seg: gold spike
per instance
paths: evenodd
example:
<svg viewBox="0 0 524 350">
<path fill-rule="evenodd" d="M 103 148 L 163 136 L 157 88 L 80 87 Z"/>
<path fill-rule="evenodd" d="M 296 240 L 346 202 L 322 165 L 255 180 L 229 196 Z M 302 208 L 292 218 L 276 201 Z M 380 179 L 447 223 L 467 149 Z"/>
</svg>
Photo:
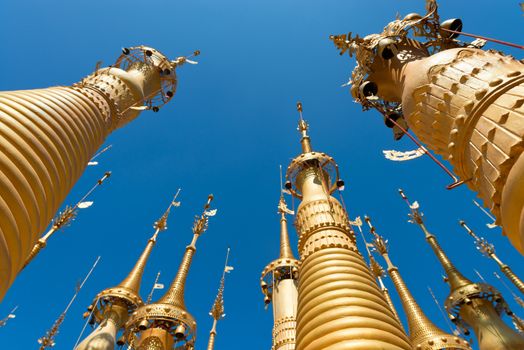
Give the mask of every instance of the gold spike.
<svg viewBox="0 0 524 350">
<path fill-rule="evenodd" d="M 155 222 L 154 227 L 155 227 L 155 231 L 153 235 L 149 240 L 144 250 L 133 268 L 125 279 L 117 286 L 128 289 L 132 291 L 137 295 L 139 295 L 140 287 L 141 282 L 145 267 L 147 263 L 149 257 L 153 248 L 156 243 L 157 237 L 159 232 L 167 229 L 167 220 L 171 207 L 175 204 L 180 191 L 179 188 L 174 198 L 171 202 L 167 209 L 159 220 Z"/>
<path fill-rule="evenodd" d="M 310 138 L 307 133 L 309 126 L 305 120 L 303 119 L 302 112 L 303 111 L 301 102 L 297 102 L 297 110 L 299 113 L 299 121 L 297 130 L 301 133 L 302 137 L 301 138 L 302 149 L 303 153 L 308 153 L 312 152 Z"/>
<path fill-rule="evenodd" d="M 420 345 L 428 344 L 432 346 L 424 348 L 426 349 L 441 349 L 444 342 L 454 343 L 454 348 L 459 349 L 472 349 L 466 342 L 455 344 L 454 340 L 455 336 L 451 334 L 448 334 L 436 326 L 424 313 L 414 298 L 401 276 L 397 268 L 392 262 L 389 257 L 387 244 L 382 244 L 381 250 L 377 249 L 387 263 L 387 271 L 394 284 L 402 303 L 403 308 L 407 317 L 410 339 L 417 350 Z M 377 233 L 369 217 L 366 217 L 366 221 L 370 227 L 370 231 L 375 238 L 373 242 L 386 242 L 386 240 Z"/>
<path fill-rule="evenodd" d="M 278 207 L 278 211 L 281 215 L 280 224 L 281 227 L 280 232 L 281 233 L 280 238 L 280 258 L 283 259 L 285 258 L 290 259 L 295 259 L 295 258 L 290 245 L 288 230 L 287 225 L 286 213 L 292 213 L 287 207 L 285 200 L 283 195 L 281 195 Z"/>
<path fill-rule="evenodd" d="M 193 227 L 193 239 L 190 245 L 187 246 L 176 276 L 167 292 L 164 295 L 157 303 L 166 304 L 170 304 L 183 310 L 186 310 L 184 296 L 185 284 L 194 253 L 196 252 L 196 244 L 198 237 L 206 231 L 208 227 L 208 217 L 214 215 L 214 211 L 208 211 L 210 204 L 213 199 L 213 195 L 209 194 L 207 202 L 201 215 L 196 217 Z"/>
</svg>

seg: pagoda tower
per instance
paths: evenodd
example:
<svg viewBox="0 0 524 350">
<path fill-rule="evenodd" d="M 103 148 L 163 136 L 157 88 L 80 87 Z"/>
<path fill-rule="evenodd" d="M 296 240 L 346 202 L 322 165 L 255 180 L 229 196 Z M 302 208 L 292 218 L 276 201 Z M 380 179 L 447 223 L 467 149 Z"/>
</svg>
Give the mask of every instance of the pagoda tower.
<svg viewBox="0 0 524 350">
<path fill-rule="evenodd" d="M 306 122 L 300 117 L 299 128 L 301 135 L 302 153 L 293 160 L 287 170 L 286 188 L 301 201 L 297 211 L 295 223 L 299 237 L 300 273 L 298 295 L 297 324 L 297 339 L 296 350 L 311 350 L 386 349 L 390 350 L 411 349 L 411 344 L 391 310 L 357 247 L 354 233 L 351 229 L 346 211 L 339 201 L 330 195 L 344 184 L 339 177 L 337 164 L 329 155 L 312 150 Z M 302 110 L 301 104 L 297 104 L 300 114 Z"/>
<path fill-rule="evenodd" d="M 459 223 L 466 231 L 470 236 L 474 238 L 477 249 L 485 256 L 490 258 L 496 262 L 502 272 L 514 285 L 523 295 L 524 293 L 524 283 L 513 271 L 510 266 L 502 262 L 496 254 L 494 245 L 489 242 L 483 238 L 476 235 L 474 231 L 469 228 L 470 227 L 462 219 Z"/>
<path fill-rule="evenodd" d="M 99 69 L 74 85 L 31 90 L 0 92 L 0 120 L 2 124 L 0 162 L 2 173 L 0 177 L 0 211 L 3 215 L 0 224 L 0 300 L 16 277 L 36 243 L 96 151 L 103 143 L 110 133 L 136 118 L 142 110 L 149 109 L 156 111 L 173 97 L 177 83 L 175 68 L 188 60 L 184 57 L 171 61 L 163 54 L 152 48 L 140 46 L 123 50 L 122 54 L 112 66 Z"/>
<path fill-rule="evenodd" d="M 398 269 L 392 262 L 389 257 L 387 240 L 386 240 L 376 232 L 375 228 L 371 223 L 370 217 L 366 217 L 366 220 L 374 237 L 373 243 L 376 250 L 386 261 L 388 274 L 392 280 L 399 295 L 408 323 L 409 334 L 414 350 L 439 350 L 450 349 L 457 350 L 462 349 L 467 350 L 472 348 L 467 341 L 456 336 L 445 332 L 435 325 L 424 313 L 409 290 L 407 286 L 402 278 Z"/>
<path fill-rule="evenodd" d="M 297 298 L 298 292 L 298 274 L 299 262 L 294 256 L 290 244 L 288 232 L 286 214 L 294 213 L 287 208 L 283 194 L 281 194 L 278 209 L 280 216 L 280 253 L 279 258 L 273 261 L 265 267 L 262 273 L 260 281 L 266 307 L 272 302 L 273 304 L 273 315 L 274 321 L 272 341 L 272 350 L 295 350 L 296 336 Z"/>
<path fill-rule="evenodd" d="M 217 324 L 219 320 L 225 317 L 224 308 L 224 299 L 225 279 L 226 275 L 233 267 L 228 266 L 228 262 L 230 250 L 228 247 L 226 258 L 218 292 L 209 315 L 213 318 L 213 324 L 210 333 L 208 341 L 208 345 L 207 350 L 214 350 L 214 346 L 217 333 Z"/>
<path fill-rule="evenodd" d="M 196 338 L 196 322 L 192 315 L 187 311 L 184 298 L 186 281 L 193 257 L 196 251 L 197 238 L 208 229 L 208 217 L 215 215 L 216 210 L 209 210 L 213 196 L 209 195 L 202 214 L 196 217 L 193 227 L 193 239 L 186 249 L 177 273 L 166 293 L 157 301 L 151 304 L 141 306 L 132 314 L 126 325 L 126 331 L 125 338 L 132 349 L 141 350 L 158 350 L 183 349 L 190 350 L 194 349 Z"/>
<path fill-rule="evenodd" d="M 143 300 L 140 296 L 140 286 L 145 267 L 154 246 L 155 246 L 159 232 L 167 229 L 167 220 L 171 207 L 178 204 L 174 199 L 166 211 L 159 220 L 154 223 L 155 232 L 148 241 L 145 248 L 133 268 L 125 279 L 115 287 L 106 289 L 99 293 L 88 308 L 88 311 L 83 315 L 86 317 L 91 317 L 90 322 L 98 324 L 97 328 L 76 347 L 75 350 L 113 350 L 116 344 L 121 345 L 125 342 L 121 339 L 116 339 L 119 331 L 123 329 L 131 313 L 144 304 Z"/>
<path fill-rule="evenodd" d="M 422 218 L 423 214 L 419 210 L 418 202 L 411 204 L 401 189 L 401 195 L 410 207 L 411 211 L 410 217 L 412 222 L 417 224 L 424 232 L 426 240 L 431 247 L 445 271 L 450 289 L 450 293 L 445 302 L 445 307 L 449 314 L 452 321 L 462 328 L 466 329 L 471 327 L 476 335 L 480 350 L 517 350 L 524 349 L 524 338 L 505 324 L 502 319 L 502 313 L 506 312 L 509 316 L 513 314 L 509 309 L 501 294 L 493 287 L 485 283 L 475 283 L 463 276 L 450 260 L 440 246 L 435 236 L 427 230 Z"/>
<path fill-rule="evenodd" d="M 471 42 L 463 42 L 456 39 L 462 32 L 462 20 L 452 19 L 440 23 L 436 0 L 427 0 L 427 13 L 423 15 L 413 13 L 389 23 L 380 34 L 372 34 L 363 38 L 344 34 L 331 37 L 341 54 L 348 53 L 355 56 L 358 63 L 351 76 L 351 94 L 366 110 L 374 108 L 384 116 L 386 126 L 393 128 L 395 139 L 399 139 L 410 128 L 425 145 L 451 163 L 460 181 L 453 175 L 455 181 L 448 189 L 464 182 L 477 193 L 496 218 L 496 223 L 501 226 L 515 248 L 524 254 L 524 158 L 522 154 L 524 137 L 524 63 L 498 51 L 480 49 L 487 41 L 479 38 Z M 428 152 L 422 147 L 422 154 Z"/>
</svg>

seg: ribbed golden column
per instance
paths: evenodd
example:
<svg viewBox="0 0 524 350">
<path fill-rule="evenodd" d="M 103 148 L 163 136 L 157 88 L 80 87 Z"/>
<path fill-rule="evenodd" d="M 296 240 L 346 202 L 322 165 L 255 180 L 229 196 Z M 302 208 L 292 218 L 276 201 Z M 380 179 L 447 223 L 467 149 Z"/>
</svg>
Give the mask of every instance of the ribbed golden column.
<svg viewBox="0 0 524 350">
<path fill-rule="evenodd" d="M 404 311 L 408 322 L 409 336 L 415 350 L 433 350 L 458 349 L 471 350 L 471 347 L 467 341 L 451 334 L 446 333 L 434 324 L 425 314 L 418 304 L 406 285 L 399 272 L 397 267 L 390 261 L 388 250 L 387 241 L 377 234 L 368 217 L 366 220 L 370 226 L 371 231 L 375 238 L 373 243 L 378 253 L 382 255 L 387 264 L 387 271 L 395 286 L 401 300 Z"/>
<path fill-rule="evenodd" d="M 301 118 L 299 126 L 302 135 L 303 153 L 293 160 L 288 169 L 286 187 L 296 196 L 302 199 L 296 215 L 296 225 L 299 236 L 299 250 L 301 261 L 298 297 L 297 326 L 297 350 L 400 349 L 412 349 L 408 338 L 397 321 L 356 246 L 354 234 L 350 229 L 347 214 L 339 202 L 330 195 L 342 184 L 338 176 L 338 169 L 334 160 L 326 154 L 312 151 L 307 134 L 307 124 Z"/>
<path fill-rule="evenodd" d="M 295 258 L 290 245 L 286 214 L 294 213 L 288 209 L 282 194 L 278 206 L 278 211 L 280 215 L 280 253 L 279 258 L 273 261 L 263 269 L 261 280 L 261 286 L 266 308 L 271 301 L 273 305 L 273 316 L 274 322 L 272 334 L 272 350 L 291 350 L 295 349 L 296 339 L 296 323 L 299 273 L 298 272 L 299 261 Z"/>
<path fill-rule="evenodd" d="M 196 217 L 193 227 L 193 238 L 190 244 L 186 247 L 185 252 L 176 275 L 166 293 L 157 301 L 151 304 L 141 306 L 132 314 L 126 326 L 126 332 L 125 336 L 128 343 L 138 350 L 171 350 L 173 346 L 177 349 L 193 349 L 196 341 L 196 322 L 194 318 L 186 309 L 184 295 L 187 278 L 193 257 L 196 251 L 197 238 L 208 229 L 208 217 L 215 215 L 216 210 L 209 210 L 213 196 L 209 195 L 208 200 L 201 215 Z"/>
<path fill-rule="evenodd" d="M 111 132 L 136 118 L 142 109 L 150 108 L 156 110 L 173 96 L 176 86 L 175 66 L 182 61 L 170 61 L 161 53 L 151 48 L 137 47 L 124 52 L 112 67 L 100 69 L 73 86 L 20 91 L 0 92 L 0 190 L 0 211 L 3 215 L 0 224 L 0 300 L 23 265 L 38 239 L 85 168 L 89 160 Z"/>
<path fill-rule="evenodd" d="M 332 37 L 339 49 L 357 57 L 357 65 L 352 76 L 352 94 L 366 109 L 375 108 L 387 117 L 386 125 L 393 128 L 397 140 L 403 133 L 398 126 L 409 127 L 424 144 L 450 162 L 459 178 L 475 191 L 494 215 L 515 248 L 524 254 L 524 140 L 524 63 L 510 56 L 494 50 L 480 50 L 486 41 L 476 40 L 471 43 L 456 40 L 457 35 L 445 30 L 461 30 L 462 22 L 456 18 L 440 23 L 436 1 L 428 1 L 428 12 L 423 16 L 413 13 L 400 20 L 389 23 L 382 33 L 352 38 L 342 35 Z"/>
<path fill-rule="evenodd" d="M 450 293 L 445 303 L 445 307 L 454 323 L 465 329 L 471 327 L 475 334 L 480 350 L 517 350 L 524 349 L 524 337 L 506 325 L 501 318 L 502 313 L 512 314 L 500 293 L 490 285 L 483 283 L 475 283 L 461 274 L 442 249 L 434 235 L 429 232 L 425 226 L 417 205 L 410 205 L 412 221 L 420 227 L 424 233 L 426 239 L 445 271 L 450 288 Z M 401 190 L 401 195 L 410 204 L 405 195 Z"/>
</svg>

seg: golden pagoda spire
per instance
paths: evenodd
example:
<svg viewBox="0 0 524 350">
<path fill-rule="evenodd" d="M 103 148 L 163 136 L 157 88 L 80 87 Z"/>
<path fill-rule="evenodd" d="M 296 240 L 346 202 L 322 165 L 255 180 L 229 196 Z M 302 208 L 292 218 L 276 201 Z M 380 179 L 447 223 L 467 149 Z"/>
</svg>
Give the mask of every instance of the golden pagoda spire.
<svg viewBox="0 0 524 350">
<path fill-rule="evenodd" d="M 39 253 L 42 249 L 46 247 L 48 239 L 57 231 L 67 226 L 76 218 L 78 209 L 84 206 L 86 207 L 90 206 L 93 202 L 86 202 L 86 200 L 93 191 L 101 185 L 102 185 L 105 180 L 111 176 L 111 172 L 106 172 L 103 177 L 99 179 L 95 185 L 72 207 L 68 206 L 53 219 L 51 228 L 49 230 L 45 235 L 41 237 L 33 247 L 24 264 L 22 269 L 26 267 Z"/>
<path fill-rule="evenodd" d="M 274 322 L 272 339 L 273 339 L 272 350 L 291 350 L 295 349 L 296 337 L 296 324 L 297 304 L 298 282 L 299 275 L 298 271 L 299 263 L 295 258 L 291 249 L 288 232 L 286 214 L 294 215 L 294 212 L 288 209 L 283 195 L 282 186 L 278 209 L 280 216 L 280 253 L 279 258 L 273 261 L 265 267 L 261 275 L 260 282 L 266 308 L 273 301 L 273 314 Z"/>
<path fill-rule="evenodd" d="M 208 219 L 216 214 L 216 209 L 211 210 L 210 205 L 214 195 L 209 195 L 202 214 L 196 217 L 192 230 L 193 234 L 192 242 L 187 246 L 177 273 L 168 290 L 158 301 L 138 308 L 132 315 L 126 327 L 126 339 L 129 344 L 136 345 L 138 350 L 167 350 L 173 347 L 188 349 L 193 348 L 196 340 L 196 323 L 192 315 L 187 311 L 184 300 L 184 293 L 186 280 L 193 257 L 196 251 L 197 238 L 208 229 Z"/>
<path fill-rule="evenodd" d="M 407 318 L 410 338 L 414 350 L 468 349 L 472 349 L 467 341 L 445 332 L 438 327 L 427 317 L 418 304 L 406 285 L 399 272 L 397 267 L 390 261 L 387 240 L 378 234 L 369 217 L 365 217 L 365 221 L 367 222 L 374 237 L 373 244 L 377 252 L 383 257 L 387 264 L 387 271 L 392 280 L 399 295 Z"/>
<path fill-rule="evenodd" d="M 159 220 L 154 223 L 155 231 L 148 241 L 145 248 L 127 277 L 115 287 L 105 289 L 97 295 L 92 304 L 88 307 L 88 311 L 83 315 L 86 317 L 92 316 L 91 323 L 97 323 L 98 327 L 75 348 L 75 350 L 110 350 L 114 349 L 115 344 L 121 345 L 124 343 L 123 339 L 116 339 L 117 334 L 127 321 L 131 313 L 144 304 L 140 294 L 140 286 L 145 267 L 154 246 L 155 246 L 159 232 L 167 229 L 167 219 L 172 207 L 181 205 L 176 200 L 180 192 L 180 188 L 166 210 Z"/>
<path fill-rule="evenodd" d="M 469 188 L 477 192 L 483 203 L 496 218 L 496 224 L 502 226 L 504 234 L 518 251 L 524 255 L 524 197 L 524 154 L 523 150 L 524 134 L 521 126 L 524 122 L 524 62 L 497 50 L 482 50 L 489 38 L 462 33 L 463 20 L 456 18 L 441 21 L 436 0 L 426 0 L 426 13 L 411 13 L 402 18 L 397 18 L 384 26 L 382 32 L 363 36 L 348 34 L 330 36 L 341 55 L 347 53 L 356 59 L 356 66 L 351 75 L 351 94 L 364 110 L 375 109 L 384 120 L 386 127 L 391 128 L 396 141 L 405 135 L 417 143 L 417 152 L 405 152 L 393 160 L 409 160 L 414 153 L 429 155 L 453 180 L 448 190 L 466 182 Z M 447 169 L 427 150 L 431 150 L 450 162 L 456 174 Z M 410 128 L 417 138 L 409 133 Z M 465 38 L 472 35 L 475 39 Z"/>
<path fill-rule="evenodd" d="M 483 255 L 492 259 L 496 262 L 500 269 L 522 294 L 524 294 L 524 282 L 514 273 L 510 267 L 502 262 L 495 253 L 495 249 L 494 245 L 490 243 L 483 238 L 476 235 L 474 231 L 469 228 L 470 227 L 462 220 L 458 222 L 466 231 L 470 236 L 474 238 L 477 248 Z"/>
<path fill-rule="evenodd" d="M 61 86 L 42 89 L 0 92 L 0 113 L 5 121 L 0 139 L 0 145 L 9 151 L 2 168 L 3 175 L 0 179 L 0 210 L 3 216 L 0 224 L 0 300 L 24 265 L 33 248 L 96 152 L 112 132 L 137 118 L 143 110 L 158 111 L 175 96 L 177 84 L 177 67 L 190 60 L 184 57 L 173 61 L 152 47 L 139 46 L 125 49 L 112 66 L 102 68 L 98 66 L 93 73 L 72 86 Z"/>
<path fill-rule="evenodd" d="M 411 209 L 411 222 L 419 225 L 424 233 L 428 242 L 446 273 L 450 288 L 450 294 L 445 303 L 445 307 L 450 315 L 451 320 L 464 330 L 465 335 L 470 332 L 466 328 L 472 327 L 476 336 L 480 350 L 516 350 L 524 348 L 524 338 L 506 325 L 501 318 L 501 312 L 512 314 L 502 296 L 494 287 L 485 283 L 474 283 L 462 275 L 452 263 L 438 243 L 435 236 L 427 231 L 422 218 L 423 214 L 419 210 L 419 204 L 415 201 L 412 205 L 403 191 L 399 190 L 401 196 Z"/>
<path fill-rule="evenodd" d="M 232 267 L 228 265 L 228 261 L 230 252 L 230 248 L 228 247 L 222 275 L 218 292 L 209 315 L 213 317 L 213 323 L 208 342 L 207 350 L 213 350 L 216 336 L 217 332 L 216 329 L 218 321 L 225 316 L 224 309 L 224 299 L 225 277 L 227 272 L 228 274 Z"/>
<path fill-rule="evenodd" d="M 303 152 L 292 161 L 287 170 L 286 177 L 286 188 L 301 201 L 297 211 L 295 223 L 299 237 L 298 248 L 301 261 L 298 291 L 296 350 L 340 350 L 352 348 L 364 350 L 381 348 L 390 350 L 411 349 L 411 345 L 407 336 L 395 317 L 357 247 L 354 233 L 350 226 L 347 213 L 339 201 L 331 196 L 344 183 L 340 180 L 337 163 L 329 155 L 311 150 L 309 137 L 306 133 L 305 121 L 300 117 L 299 127 Z M 298 104 L 298 111 L 302 112 L 302 105 Z"/>
<path fill-rule="evenodd" d="M 368 243 L 364 235 L 361 227 L 362 225 L 362 221 L 360 217 L 357 217 L 355 220 L 350 222 L 352 226 L 356 226 L 360 233 L 362 239 L 365 244 L 366 251 L 367 251 L 369 262 L 369 267 L 371 271 L 379 283 L 380 288 L 390 308 L 398 322 L 402 327 L 402 323 L 399 316 L 388 290 L 385 285 L 383 281 L 383 277 L 386 276 L 386 272 L 382 267 L 376 260 L 372 254 L 370 248 L 374 244 Z"/>
</svg>

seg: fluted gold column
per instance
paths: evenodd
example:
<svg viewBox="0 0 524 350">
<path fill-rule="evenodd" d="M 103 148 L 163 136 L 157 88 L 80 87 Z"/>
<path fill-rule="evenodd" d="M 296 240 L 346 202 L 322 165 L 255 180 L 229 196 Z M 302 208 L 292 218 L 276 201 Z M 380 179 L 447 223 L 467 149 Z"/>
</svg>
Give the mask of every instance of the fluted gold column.
<svg viewBox="0 0 524 350">
<path fill-rule="evenodd" d="M 460 349 L 468 350 L 472 349 L 468 342 L 456 336 L 446 333 L 434 324 L 424 313 L 412 295 L 401 276 L 397 267 L 390 261 L 388 250 L 387 241 L 377 234 L 375 229 L 372 225 L 370 219 L 366 217 L 366 220 L 374 237 L 373 243 L 378 253 L 382 255 L 387 264 L 387 271 L 393 282 L 401 300 L 403 308 L 407 318 L 410 339 L 414 350 L 431 350 Z"/>
<path fill-rule="evenodd" d="M 291 350 L 295 349 L 296 337 L 296 321 L 297 307 L 298 285 L 298 270 L 299 262 L 295 258 L 290 245 L 286 214 L 294 214 L 287 207 L 283 194 L 282 193 L 278 207 L 278 212 L 280 215 L 280 253 L 279 258 L 273 261 L 268 265 L 264 269 L 261 276 L 261 286 L 266 307 L 269 303 L 273 302 L 273 316 L 274 322 L 272 336 L 273 341 L 272 346 L 272 350 Z"/>
<path fill-rule="evenodd" d="M 111 132 L 136 118 L 143 109 L 157 110 L 174 95 L 176 84 L 175 67 L 185 60 L 170 61 L 161 53 L 151 48 L 139 47 L 126 50 L 112 67 L 100 69 L 73 86 L 19 91 L 0 92 L 0 190 L 0 211 L 2 215 L 0 222 L 0 300 L 23 265 L 38 239 L 85 168 L 89 160 Z"/>
<path fill-rule="evenodd" d="M 464 328 L 472 328 L 476 336 L 480 350 L 515 350 L 524 349 L 524 338 L 505 324 L 501 318 L 501 312 L 512 314 L 500 293 L 490 285 L 483 283 L 475 283 L 461 274 L 442 249 L 435 236 L 428 231 L 422 219 L 422 215 L 419 211 L 418 203 L 414 205 L 410 204 L 405 194 L 400 190 L 401 195 L 410 205 L 412 222 L 416 223 L 424 232 L 426 240 L 431 247 L 445 271 L 450 288 L 450 294 L 445 302 L 445 306 L 453 322 Z"/>
<path fill-rule="evenodd" d="M 299 126 L 302 136 L 303 153 L 293 160 L 288 169 L 286 187 L 302 200 L 297 210 L 296 225 L 299 236 L 299 251 L 301 260 L 298 299 L 297 324 L 297 350 L 378 349 L 411 349 L 411 344 L 397 321 L 356 246 L 354 234 L 350 228 L 346 212 L 340 203 L 330 195 L 337 187 L 342 185 L 338 177 L 338 168 L 333 159 L 325 154 L 312 151 L 307 133 L 307 124 L 301 118 Z"/>
<path fill-rule="evenodd" d="M 446 30 L 461 31 L 462 23 L 459 19 L 451 19 L 440 23 L 436 1 L 428 1 L 428 11 L 424 16 L 413 13 L 389 23 L 380 34 L 369 35 L 364 38 L 341 35 L 331 37 L 342 53 L 347 52 L 357 57 L 357 65 L 352 76 L 352 95 L 366 109 L 375 108 L 386 117 L 386 125 L 393 128 L 397 140 L 404 133 L 398 126 L 409 127 L 424 144 L 450 162 L 459 178 L 475 191 L 494 215 L 515 248 L 524 254 L 524 127 L 524 63 L 510 56 L 494 50 L 480 50 L 486 41 L 478 40 L 470 43 L 454 39 L 459 35 Z"/>
</svg>

